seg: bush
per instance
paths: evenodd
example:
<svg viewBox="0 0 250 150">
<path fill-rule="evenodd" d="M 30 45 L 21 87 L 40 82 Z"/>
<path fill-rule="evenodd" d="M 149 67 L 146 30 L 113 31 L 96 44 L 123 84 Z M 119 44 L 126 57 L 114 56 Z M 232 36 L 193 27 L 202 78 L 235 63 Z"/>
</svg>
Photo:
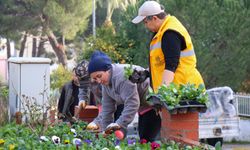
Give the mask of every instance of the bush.
<svg viewBox="0 0 250 150">
<path fill-rule="evenodd" d="M 1 109 L 0 118 L 0 125 L 2 125 L 6 123 L 8 118 L 8 87 L 5 85 L 4 84 L 1 80 L 0 82 L 0 111 Z"/>
<path fill-rule="evenodd" d="M 78 58 L 78 60 L 87 59 L 89 59 L 91 55 L 94 50 L 100 50 L 104 52 L 111 57 L 112 61 L 115 63 L 125 63 L 129 61 L 128 53 L 127 49 L 129 48 L 129 45 L 132 45 L 131 41 L 126 39 L 121 39 L 121 37 L 117 36 L 112 27 L 106 27 L 104 26 L 97 29 L 97 35 L 96 37 L 90 36 L 89 37 L 85 39 L 84 49 Z M 122 42 L 119 40 L 123 40 Z"/>
<path fill-rule="evenodd" d="M 50 86 L 52 90 L 61 89 L 63 85 L 67 82 L 71 80 L 72 76 L 72 72 L 68 70 L 61 65 L 59 65 L 57 69 L 54 71 L 52 73 L 50 77 L 51 78 L 50 82 Z"/>
</svg>

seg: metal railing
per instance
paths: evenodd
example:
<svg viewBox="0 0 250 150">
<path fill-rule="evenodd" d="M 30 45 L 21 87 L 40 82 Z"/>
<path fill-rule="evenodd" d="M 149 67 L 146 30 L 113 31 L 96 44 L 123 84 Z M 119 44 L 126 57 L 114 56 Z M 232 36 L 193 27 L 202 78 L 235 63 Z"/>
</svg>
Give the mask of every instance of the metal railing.
<svg viewBox="0 0 250 150">
<path fill-rule="evenodd" d="M 235 96 L 236 104 L 238 105 L 237 107 L 238 111 L 238 115 L 244 117 L 250 117 L 250 95 L 246 95 L 236 94 L 237 95 L 233 95 Z"/>
</svg>

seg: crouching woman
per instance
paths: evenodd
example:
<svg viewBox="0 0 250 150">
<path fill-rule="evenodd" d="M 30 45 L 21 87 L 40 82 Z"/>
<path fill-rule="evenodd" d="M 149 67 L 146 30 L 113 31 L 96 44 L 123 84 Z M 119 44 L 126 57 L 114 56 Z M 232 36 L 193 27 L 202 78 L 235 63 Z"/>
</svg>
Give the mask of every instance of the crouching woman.
<svg viewBox="0 0 250 150">
<path fill-rule="evenodd" d="M 124 73 L 125 70 L 124 67 L 129 65 L 119 64 L 112 64 L 111 59 L 104 53 L 100 51 L 95 51 L 92 55 L 88 67 L 88 71 L 92 80 L 102 85 L 102 111 L 100 115 L 101 120 L 99 125 L 97 119 L 92 122 L 88 125 L 88 128 L 96 129 L 100 126 L 105 131 L 114 129 L 120 129 L 125 132 L 127 128 L 128 124 L 132 122 L 137 112 L 139 113 L 138 127 L 140 139 L 145 139 L 150 142 L 154 141 L 156 137 L 160 130 L 161 123 L 161 119 L 157 112 L 150 106 L 146 102 L 146 96 L 148 93 L 148 88 L 150 83 L 148 79 L 141 83 L 133 83 L 129 80 L 125 78 Z M 115 122 L 114 120 L 114 114 L 117 108 L 117 106 L 123 104 L 124 104 L 124 108 L 119 117 Z M 133 69 L 144 70 L 144 68 L 137 66 L 133 66 Z"/>
</svg>

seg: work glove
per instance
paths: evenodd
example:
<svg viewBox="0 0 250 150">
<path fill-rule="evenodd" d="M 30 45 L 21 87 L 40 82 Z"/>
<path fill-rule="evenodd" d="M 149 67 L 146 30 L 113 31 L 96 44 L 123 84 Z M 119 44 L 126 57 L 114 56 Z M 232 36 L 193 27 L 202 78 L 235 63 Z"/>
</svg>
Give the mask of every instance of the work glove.
<svg viewBox="0 0 250 150">
<path fill-rule="evenodd" d="M 58 119 L 64 119 L 65 117 L 62 113 L 58 113 Z"/>
<path fill-rule="evenodd" d="M 99 127 L 96 123 L 92 122 L 88 124 L 86 128 L 88 130 L 98 130 L 99 128 Z"/>
<path fill-rule="evenodd" d="M 63 122 L 67 122 L 74 123 L 77 121 L 77 118 L 76 118 L 70 114 L 71 113 L 65 114 L 59 113 L 58 115 L 58 119 Z"/>
<path fill-rule="evenodd" d="M 71 117 L 68 117 L 69 122 L 72 124 L 77 122 L 78 121 L 78 117 L 73 117 L 75 116 Z"/>
<path fill-rule="evenodd" d="M 112 123 L 110 124 L 106 127 L 105 132 L 107 134 L 109 134 L 115 131 L 116 130 L 121 129 L 120 125 L 119 125 L 116 123 Z"/>
<path fill-rule="evenodd" d="M 141 83 L 145 81 L 150 75 L 149 71 L 147 70 L 141 70 L 139 71 L 137 70 L 135 68 L 132 74 L 132 75 L 129 76 L 129 80 L 133 83 Z"/>
<path fill-rule="evenodd" d="M 150 101 L 151 104 L 153 108 L 156 112 L 158 115 L 161 110 L 162 108 L 162 103 L 159 97 L 155 96 L 151 96 L 146 100 Z"/>
<path fill-rule="evenodd" d="M 85 101 L 83 100 L 84 101 L 80 101 L 78 105 L 79 106 L 79 110 L 81 110 L 85 109 L 86 105 L 87 105 Z"/>
<path fill-rule="evenodd" d="M 75 116 L 77 118 L 79 118 L 79 114 L 81 110 L 85 109 L 86 105 L 87 105 L 85 101 L 79 101 L 78 106 L 77 112 L 76 110 L 75 113 L 76 111 Z"/>
</svg>

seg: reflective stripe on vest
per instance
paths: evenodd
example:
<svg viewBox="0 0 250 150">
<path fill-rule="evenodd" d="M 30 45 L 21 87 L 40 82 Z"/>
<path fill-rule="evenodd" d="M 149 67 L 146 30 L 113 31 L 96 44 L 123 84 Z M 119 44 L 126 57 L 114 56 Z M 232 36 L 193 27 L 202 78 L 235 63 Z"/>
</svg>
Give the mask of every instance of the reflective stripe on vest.
<svg viewBox="0 0 250 150">
<path fill-rule="evenodd" d="M 152 45 L 150 45 L 150 51 L 154 49 L 161 48 L 161 42 L 158 42 Z"/>
<path fill-rule="evenodd" d="M 190 50 L 186 51 L 181 51 L 180 56 L 181 57 L 191 56 L 195 55 L 195 54 L 194 50 Z M 161 48 L 161 42 L 158 42 L 150 46 L 150 51 L 154 49 Z"/>
</svg>

